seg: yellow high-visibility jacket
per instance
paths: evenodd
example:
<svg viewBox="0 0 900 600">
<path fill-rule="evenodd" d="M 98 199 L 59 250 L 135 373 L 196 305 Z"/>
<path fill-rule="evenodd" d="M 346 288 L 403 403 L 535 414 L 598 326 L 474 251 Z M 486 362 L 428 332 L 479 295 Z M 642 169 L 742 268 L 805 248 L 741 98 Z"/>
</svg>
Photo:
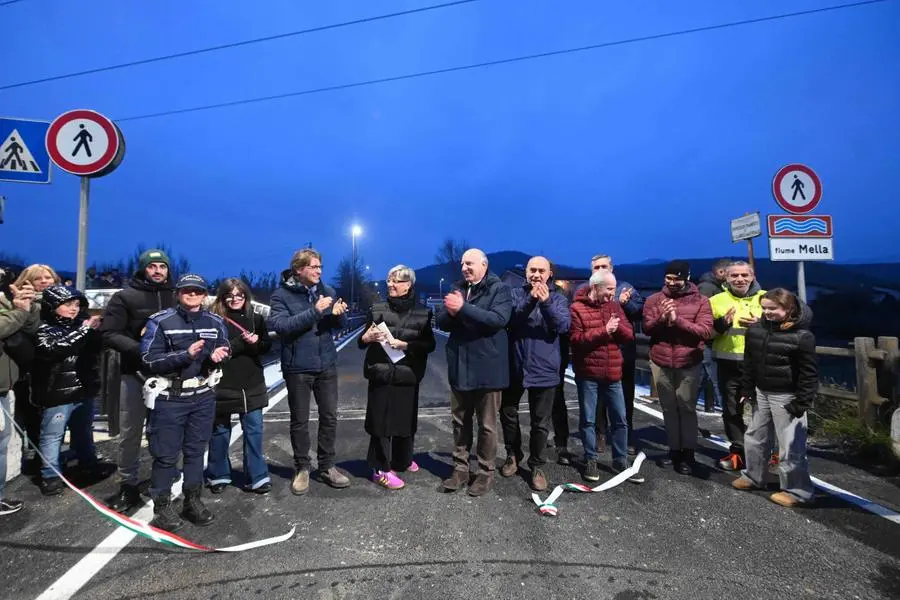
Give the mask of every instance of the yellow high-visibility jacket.
<svg viewBox="0 0 900 600">
<path fill-rule="evenodd" d="M 732 307 L 736 308 L 732 324 L 727 330 L 723 331 L 717 326 L 716 330 L 719 334 L 712 343 L 712 354 L 714 359 L 742 361 L 744 353 L 746 328 L 739 324 L 740 318 L 753 317 L 760 318 L 762 314 L 762 308 L 760 302 L 762 296 L 767 292 L 761 289 L 758 283 L 754 280 L 746 297 L 738 297 L 732 294 L 728 289 L 710 298 L 711 306 L 715 325 L 719 325 L 719 321 Z"/>
</svg>

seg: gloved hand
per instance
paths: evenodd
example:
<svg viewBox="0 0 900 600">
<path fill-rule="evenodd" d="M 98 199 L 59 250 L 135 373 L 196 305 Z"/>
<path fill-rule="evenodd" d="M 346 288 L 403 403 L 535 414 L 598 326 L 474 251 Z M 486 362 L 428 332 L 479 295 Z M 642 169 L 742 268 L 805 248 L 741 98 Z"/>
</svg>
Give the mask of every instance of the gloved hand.
<svg viewBox="0 0 900 600">
<path fill-rule="evenodd" d="M 785 405 L 785 411 L 794 418 L 799 419 L 803 417 L 807 410 L 807 407 L 802 403 L 797 400 L 793 400 Z"/>
</svg>

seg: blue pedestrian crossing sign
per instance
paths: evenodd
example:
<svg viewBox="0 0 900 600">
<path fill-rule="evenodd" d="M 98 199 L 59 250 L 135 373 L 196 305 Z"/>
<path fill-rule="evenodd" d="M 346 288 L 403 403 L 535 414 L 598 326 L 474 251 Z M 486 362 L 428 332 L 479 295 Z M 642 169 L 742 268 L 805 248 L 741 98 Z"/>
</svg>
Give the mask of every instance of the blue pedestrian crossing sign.
<svg viewBox="0 0 900 600">
<path fill-rule="evenodd" d="M 51 161 L 45 145 L 45 140 L 50 122 L 0 117 L 0 181 L 27 183 L 50 183 L 51 175 Z"/>
</svg>

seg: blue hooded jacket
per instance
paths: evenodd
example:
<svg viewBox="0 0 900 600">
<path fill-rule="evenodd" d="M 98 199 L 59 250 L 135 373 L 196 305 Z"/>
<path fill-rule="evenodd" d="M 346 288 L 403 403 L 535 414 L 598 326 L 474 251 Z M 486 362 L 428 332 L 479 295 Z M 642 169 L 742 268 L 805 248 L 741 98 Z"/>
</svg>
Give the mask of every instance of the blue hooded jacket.
<svg viewBox="0 0 900 600">
<path fill-rule="evenodd" d="M 527 284 L 511 289 L 513 309 L 509 327 L 509 334 L 513 352 L 512 371 L 513 380 L 510 384 L 520 384 L 523 388 L 540 387 L 556 387 L 560 382 L 560 335 L 568 333 L 571 321 L 568 299 L 551 284 L 549 299 L 545 302 L 541 302 L 531 297 L 531 285 Z"/>
</svg>

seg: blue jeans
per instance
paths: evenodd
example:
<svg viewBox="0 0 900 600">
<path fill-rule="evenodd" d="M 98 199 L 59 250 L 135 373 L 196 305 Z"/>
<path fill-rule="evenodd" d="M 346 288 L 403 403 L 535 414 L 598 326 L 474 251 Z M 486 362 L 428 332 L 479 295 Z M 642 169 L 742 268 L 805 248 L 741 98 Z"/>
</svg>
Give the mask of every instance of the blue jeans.
<svg viewBox="0 0 900 600">
<path fill-rule="evenodd" d="M 156 399 L 155 408 L 149 411 L 147 433 L 150 453 L 153 458 L 150 495 L 154 498 L 170 495 L 172 483 L 177 479 L 176 461 L 180 452 L 183 456 L 183 489 L 199 488 L 203 483 L 203 466 L 204 454 L 209 443 L 215 414 L 215 392 L 209 391 L 195 396 L 171 399 L 161 396 Z"/>
<path fill-rule="evenodd" d="M 7 470 L 7 457 L 8 445 L 12 435 L 13 428 L 8 392 L 0 393 L 0 404 L 4 413 L 0 416 L 3 420 L 4 426 L 0 433 L 0 500 L 3 500 L 3 493 L 5 485 Z"/>
<path fill-rule="evenodd" d="M 626 461 L 628 431 L 627 426 L 624 394 L 621 382 L 605 382 L 589 379 L 576 378 L 576 382 L 580 411 L 580 427 L 586 460 L 597 460 L 596 417 L 599 404 L 604 407 L 607 417 L 608 440 L 612 449 L 613 462 L 621 464 Z"/>
<path fill-rule="evenodd" d="M 70 431 L 70 441 L 80 466 L 88 466 L 97 462 L 92 430 L 93 420 L 93 398 L 78 402 L 45 408 L 42 415 L 39 444 L 40 451 L 48 462 L 44 462 L 41 472 L 42 479 L 46 480 L 58 477 L 57 472 L 62 470 L 59 463 L 60 451 L 67 425 Z"/>
<path fill-rule="evenodd" d="M 261 408 L 240 415 L 240 421 L 243 431 L 243 458 L 245 474 L 251 487 L 255 489 L 270 481 L 268 469 L 263 453 L 262 445 L 263 439 L 263 416 Z M 230 439 L 232 430 L 230 415 L 216 417 L 210 441 L 206 473 L 207 484 L 211 485 L 231 483 L 231 471 L 232 467 L 229 452 Z"/>
</svg>

